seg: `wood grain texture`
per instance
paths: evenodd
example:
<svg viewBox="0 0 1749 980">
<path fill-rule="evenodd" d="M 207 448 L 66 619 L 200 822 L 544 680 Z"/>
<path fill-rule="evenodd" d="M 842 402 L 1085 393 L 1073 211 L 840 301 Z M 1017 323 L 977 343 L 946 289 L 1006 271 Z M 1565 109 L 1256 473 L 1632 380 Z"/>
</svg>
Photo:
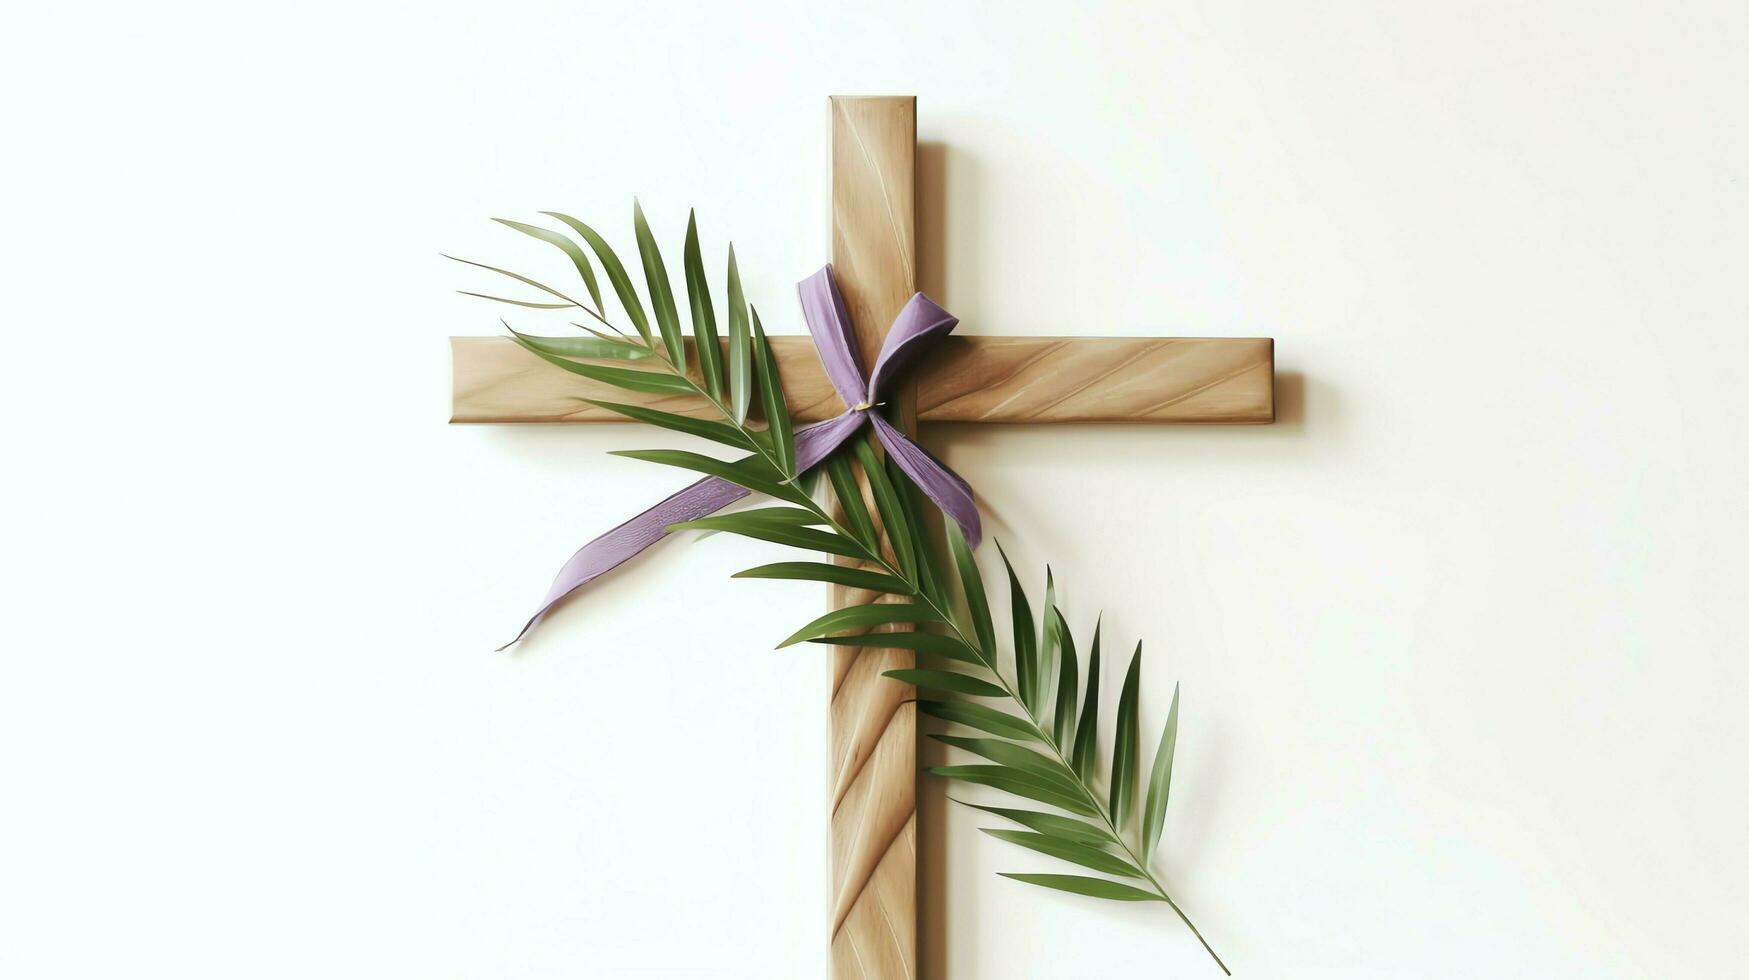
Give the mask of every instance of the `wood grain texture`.
<svg viewBox="0 0 1749 980">
<path fill-rule="evenodd" d="M 832 751 L 832 975 L 839 980 L 912 978 L 916 975 L 916 722 L 912 688 L 881 676 L 882 671 L 914 665 L 914 656 L 903 650 L 845 647 L 835 651 L 835 684 L 830 711 Z M 914 208 L 915 99 L 911 97 L 831 98 L 832 231 L 831 256 L 864 366 L 872 365 L 890 323 L 915 290 Z M 915 431 L 914 384 L 892 393 L 897 425 Z M 833 586 L 828 589 L 831 608 L 867 603 L 873 597 L 863 590 Z"/>
<path fill-rule="evenodd" d="M 918 366 L 914 374 L 919 421 L 1015 423 L 1130 422 L 1236 424 L 1265 423 L 1273 421 L 1273 342 L 1266 338 L 1042 338 L 950 336 Z M 716 415 L 702 399 L 637 394 L 585 379 L 549 364 L 503 337 L 452 337 L 452 422 L 624 422 L 624 418 L 585 403 L 583 399 L 618 401 L 703 417 Z M 771 337 L 794 417 L 801 424 L 831 418 L 846 408 L 828 383 L 810 339 L 804 336 Z"/>
</svg>

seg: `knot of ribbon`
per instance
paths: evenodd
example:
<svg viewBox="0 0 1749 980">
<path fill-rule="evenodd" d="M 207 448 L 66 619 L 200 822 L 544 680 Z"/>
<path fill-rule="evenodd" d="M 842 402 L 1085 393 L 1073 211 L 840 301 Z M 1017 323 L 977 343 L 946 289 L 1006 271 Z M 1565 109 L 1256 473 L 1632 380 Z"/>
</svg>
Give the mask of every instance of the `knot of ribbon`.
<svg viewBox="0 0 1749 980">
<path fill-rule="evenodd" d="M 894 320 L 870 374 L 865 377 L 854 349 L 850 319 L 829 264 L 798 285 L 803 315 L 828 378 L 847 408 L 839 416 L 794 432 L 795 465 L 798 473 L 813 468 L 869 423 L 893 462 L 959 527 L 974 548 L 982 535 L 971 489 L 964 480 L 872 409 L 881 404 L 881 388 L 957 325 L 958 320 L 920 292 L 913 295 Z M 526 635 L 559 600 L 664 538 L 670 526 L 701 518 L 749 495 L 749 490 L 719 478 L 707 476 L 586 544 L 561 568 L 542 603 L 512 643 Z"/>
</svg>

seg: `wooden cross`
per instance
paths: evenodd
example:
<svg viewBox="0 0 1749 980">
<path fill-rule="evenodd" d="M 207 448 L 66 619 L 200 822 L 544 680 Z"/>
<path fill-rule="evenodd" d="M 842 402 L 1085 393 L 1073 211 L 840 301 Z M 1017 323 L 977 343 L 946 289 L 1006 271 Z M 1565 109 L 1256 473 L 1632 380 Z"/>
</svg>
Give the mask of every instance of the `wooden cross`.
<svg viewBox="0 0 1749 980">
<path fill-rule="evenodd" d="M 1051 422 L 1264 423 L 1273 421 L 1273 341 L 1266 338 L 1018 338 L 955 335 L 922 361 L 897 399 L 904 428 L 914 433 L 918 421 L 1004 423 Z M 833 977 L 907 978 L 916 976 L 916 721 L 912 689 L 880 675 L 888 669 L 913 665 L 907 651 L 837 647 L 831 708 L 832 772 Z M 831 101 L 832 262 L 853 321 L 864 366 L 872 365 L 889 324 L 915 290 L 915 97 L 832 97 Z M 634 403 L 685 414 L 712 415 L 703 401 L 626 392 L 556 369 L 501 337 L 452 337 L 453 422 L 619 422 L 621 417 L 578 401 L 584 397 Z M 807 336 L 770 338 L 796 422 L 829 419 L 843 411 Z M 871 602 L 871 593 L 831 585 L 832 608 Z"/>
</svg>

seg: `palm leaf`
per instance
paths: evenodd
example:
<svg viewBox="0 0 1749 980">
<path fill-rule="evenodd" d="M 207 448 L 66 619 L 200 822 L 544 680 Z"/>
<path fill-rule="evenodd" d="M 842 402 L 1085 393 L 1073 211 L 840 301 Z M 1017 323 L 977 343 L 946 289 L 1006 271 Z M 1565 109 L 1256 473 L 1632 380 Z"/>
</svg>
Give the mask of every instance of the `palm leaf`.
<svg viewBox="0 0 1749 980">
<path fill-rule="evenodd" d="M 955 802 L 1008 819 L 1039 833 L 1071 842 L 1103 846 L 1112 842 L 1111 836 L 1105 829 L 1075 818 L 1044 812 L 982 805 L 951 798 Z"/>
<path fill-rule="evenodd" d="M 857 482 L 850 463 L 844 454 L 835 452 L 825 462 L 823 468 L 831 483 L 840 508 L 853 531 L 875 552 L 879 547 L 879 533 L 864 501 L 861 487 Z"/>
<path fill-rule="evenodd" d="M 1038 646 L 1035 670 L 1038 704 L 1035 714 L 1042 719 L 1046 708 L 1051 705 L 1056 678 L 1052 669 L 1058 640 L 1050 611 L 1055 605 L 1054 576 L 1051 567 L 1046 565 L 1046 587 L 1037 636 Z"/>
<path fill-rule="evenodd" d="M 915 538 L 896 490 L 888 478 L 886 470 L 877 458 L 869 440 L 857 437 L 854 441 L 854 450 L 868 483 L 899 567 L 908 576 L 917 576 L 917 564 L 914 549 Z"/>
<path fill-rule="evenodd" d="M 634 228 L 646 284 L 659 332 L 677 373 L 684 371 L 686 363 L 683 337 L 668 275 L 656 242 L 638 202 L 634 200 Z"/>
<path fill-rule="evenodd" d="M 641 337 L 647 344 L 653 340 L 646 314 L 634 286 L 622 263 L 605 240 L 588 225 L 568 215 L 557 212 L 540 212 L 571 227 L 589 244 L 600 262 L 626 314 Z"/>
<path fill-rule="evenodd" d="M 754 578 L 816 581 L 896 595 L 908 596 L 913 594 L 911 588 L 903 581 L 884 573 L 854 566 L 812 562 L 785 562 L 765 565 L 735 573 L 734 578 Z"/>
<path fill-rule="evenodd" d="M 586 253 L 575 242 L 565 235 L 522 222 L 501 218 L 494 218 L 497 222 L 525 234 L 558 247 L 571 259 L 594 302 L 594 311 L 598 316 L 603 314 L 601 292 Z"/>
<path fill-rule="evenodd" d="M 588 399 L 584 399 L 587 403 L 610 410 L 625 417 L 700 437 L 729 446 L 745 450 L 755 450 L 755 446 L 741 431 L 726 423 L 680 415 L 646 407 Z"/>
<path fill-rule="evenodd" d="M 899 507 L 905 518 L 905 524 L 910 540 L 910 549 L 914 557 L 919 588 L 939 607 L 945 608 L 949 605 L 943 586 L 943 572 L 926 533 L 923 515 L 918 502 L 919 491 L 898 465 L 896 460 L 889 455 L 887 462 L 888 478 L 894 489 Z"/>
<path fill-rule="evenodd" d="M 589 309 L 561 291 L 528 277 L 512 271 L 440 252 L 441 256 L 452 261 L 493 272 L 533 287 L 565 301 L 561 304 L 532 303 L 465 291 L 461 291 L 466 295 L 535 308 L 555 308 L 574 307 Z"/>
<path fill-rule="evenodd" d="M 1157 749 L 1144 807 L 1142 848 L 1144 861 L 1149 859 L 1161 835 L 1168 802 L 1177 735 L 1179 710 L 1179 688 L 1175 685 L 1168 717 Z"/>
<path fill-rule="evenodd" d="M 942 720 L 964 725 L 1004 737 L 1042 742 L 1040 734 L 1023 720 L 994 708 L 969 702 L 953 701 L 933 701 L 919 700 L 917 704 L 920 711 Z"/>
<path fill-rule="evenodd" d="M 933 766 L 929 771 L 934 774 L 967 782 L 988 786 L 1085 816 L 1097 816 L 1097 809 L 1078 794 L 1066 791 L 1058 784 L 1024 772 L 1000 765 Z"/>
<path fill-rule="evenodd" d="M 627 369 L 570 360 L 545 352 L 511 330 L 513 338 L 517 343 L 543 359 L 572 373 L 627 390 L 663 395 L 685 395 L 694 392 L 689 381 L 660 371 Z"/>
<path fill-rule="evenodd" d="M 584 337 L 544 337 L 519 334 L 526 346 L 545 353 L 563 357 L 575 357 L 605 360 L 641 360 L 650 356 L 648 351 L 620 340 L 598 336 Z"/>
<path fill-rule="evenodd" d="M 1096 767 L 1099 697 L 1100 659 L 1102 618 L 1098 621 L 1090 650 L 1087 674 L 1087 685 L 1079 721 L 1074 738 L 1072 761 L 1074 770 L 1083 783 L 1091 783 Z"/>
<path fill-rule="evenodd" d="M 751 313 L 753 333 L 754 354 L 763 409 L 765 413 L 770 447 L 779 468 L 786 476 L 793 476 L 795 461 L 792 428 L 775 358 L 770 348 L 756 309 Z"/>
<path fill-rule="evenodd" d="M 992 698 L 1007 696 L 1007 692 L 995 685 L 983 680 L 953 671 L 918 668 L 884 670 L 883 675 L 918 687 L 952 692 L 971 696 Z"/>
<path fill-rule="evenodd" d="M 1086 896 L 1122 901 L 1160 901 L 1160 896 L 1129 885 L 1097 878 L 1075 875 L 1047 874 L 998 873 L 1002 876 L 1027 883 Z"/>
<path fill-rule="evenodd" d="M 983 829 L 986 834 L 1090 869 L 1110 874 L 1138 878 L 1144 877 L 1141 871 L 1124 859 L 1093 846 L 1064 840 L 1038 833 L 1022 831 Z"/>
<path fill-rule="evenodd" d="M 1110 809 L 1114 823 L 1120 830 L 1126 823 L 1133 804 L 1138 763 L 1138 724 L 1137 720 L 1141 645 L 1139 641 L 1126 676 L 1118 704 L 1110 792 Z"/>
<path fill-rule="evenodd" d="M 1029 714 L 1037 718 L 1039 704 L 1039 683 L 1036 659 L 1037 655 L 1037 643 L 1030 605 L 1011 563 L 998 542 L 997 547 L 1009 577 L 1015 667 L 1020 699 Z"/>
<path fill-rule="evenodd" d="M 909 603 L 875 603 L 835 609 L 817 618 L 778 644 L 780 649 L 802 641 L 832 635 L 846 630 L 901 623 L 913 624 L 940 621 L 940 615 L 926 606 Z"/>
<path fill-rule="evenodd" d="M 551 303 L 521 300 L 465 290 L 457 290 L 458 294 L 525 308 L 548 310 L 573 308 L 576 304 L 571 302 L 559 303 Z"/>
<path fill-rule="evenodd" d="M 790 523 L 760 519 L 756 511 L 723 515 L 716 515 L 671 525 L 668 530 L 699 530 L 724 531 L 755 539 L 802 549 L 851 556 L 859 554 L 856 543 L 836 533 Z"/>
<path fill-rule="evenodd" d="M 728 250 L 727 294 L 729 335 L 727 368 L 731 410 L 735 423 L 740 424 L 746 421 L 753 390 L 751 359 L 751 335 L 748 310 L 738 270 L 734 248 L 731 243 Z"/>
<path fill-rule="evenodd" d="M 967 541 L 955 521 L 944 521 L 945 531 L 956 566 L 963 596 L 980 649 L 990 661 L 994 665 L 995 641 L 992 620 L 980 573 Z"/>
<path fill-rule="evenodd" d="M 1075 731 L 1077 686 L 1079 668 L 1076 650 L 1071 631 L 1057 606 L 1053 603 L 1046 613 L 1050 631 L 1056 636 L 1058 648 L 1058 678 L 1055 694 L 1055 707 L 1053 717 L 1053 736 L 1065 754 L 1070 751 L 1071 741 Z"/>
<path fill-rule="evenodd" d="M 983 665 L 972 650 L 957 638 L 935 633 L 915 631 L 898 633 L 856 634 L 847 636 L 815 638 L 809 642 L 845 646 L 859 646 L 889 649 L 903 649 L 921 653 L 936 655 L 971 664 Z M 845 566 L 828 566 L 840 569 Z"/>
<path fill-rule="evenodd" d="M 1029 748 L 1008 741 L 986 738 L 970 738 L 959 736 L 932 734 L 931 738 L 946 744 L 972 752 L 1000 765 L 1021 771 L 1058 786 L 1066 793 L 1080 797 L 1086 796 L 1072 774 L 1054 760 Z"/>
<path fill-rule="evenodd" d="M 719 478 L 750 490 L 803 505 L 807 501 L 795 488 L 779 482 L 763 459 L 756 456 L 730 462 L 682 450 L 620 450 L 609 454 L 683 468 Z"/>
<path fill-rule="evenodd" d="M 699 368 L 707 390 L 713 399 L 721 399 L 723 392 L 721 357 L 714 312 L 699 247 L 695 214 L 690 211 L 683 255 L 684 270 Z"/>
<path fill-rule="evenodd" d="M 696 520 L 701 521 L 730 516 L 768 526 L 805 527 L 827 524 L 825 520 L 809 509 L 801 507 L 769 506 L 735 512 L 729 515 L 714 515 Z"/>
<path fill-rule="evenodd" d="M 584 330 L 602 341 L 620 345 L 632 353 L 627 355 L 633 359 L 640 359 L 651 356 L 654 352 L 651 348 L 646 347 L 602 319 L 600 322 L 611 330 L 612 334 L 606 333 L 590 325 L 574 321 L 572 325 Z"/>
</svg>

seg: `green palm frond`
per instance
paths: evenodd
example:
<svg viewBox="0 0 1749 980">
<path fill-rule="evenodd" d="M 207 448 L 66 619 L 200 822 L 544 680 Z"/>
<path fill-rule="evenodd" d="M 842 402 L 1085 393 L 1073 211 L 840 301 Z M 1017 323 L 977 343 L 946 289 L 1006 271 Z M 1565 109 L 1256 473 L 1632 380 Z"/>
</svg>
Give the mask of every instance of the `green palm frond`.
<svg viewBox="0 0 1749 980">
<path fill-rule="evenodd" d="M 636 334 L 564 340 L 511 333 L 515 341 L 547 362 L 605 384 L 638 393 L 697 396 L 719 416 L 708 419 L 608 401 L 591 402 L 618 414 L 750 453 L 736 461 L 676 450 L 625 451 L 620 455 L 714 476 L 782 502 L 676 524 L 670 529 L 717 531 L 838 557 L 852 563 L 784 561 L 746 569 L 735 577 L 826 582 L 870 591 L 888 599 L 829 611 L 779 643 L 912 649 L 919 666 L 885 673 L 930 694 L 917 700 L 918 710 L 948 727 L 929 737 L 981 761 L 931 768 L 937 776 L 1002 792 L 1051 809 L 1005 807 L 955 800 L 1024 828 L 982 828 L 990 836 L 1097 874 L 1004 874 L 1004 878 L 1106 900 L 1165 902 L 1225 971 L 1225 967 L 1149 866 L 1163 835 L 1179 724 L 1177 688 L 1150 768 L 1139 821 L 1133 820 L 1141 764 L 1139 726 L 1141 643 L 1130 660 L 1117 706 L 1109 771 L 1098 767 L 1102 623 L 1095 626 L 1083 679 L 1076 641 L 1049 569 L 1038 620 L 1015 567 L 997 545 L 1008 583 L 1011 641 L 1006 659 L 998 645 L 990 599 L 973 552 L 953 521 L 944 522 L 948 561 L 933 546 L 915 485 L 866 439 L 858 438 L 806 475 L 796 473 L 794 439 L 781 379 L 757 311 L 746 302 L 732 247 L 728 259 L 727 354 L 721 349 L 694 218 L 689 215 L 683 254 L 695 362 L 691 370 L 668 275 L 642 209 L 634 203 L 634 231 L 657 329 L 654 334 L 626 269 L 603 238 L 574 217 L 543 211 L 579 234 L 597 257 Z M 569 237 L 507 220 L 506 225 L 561 248 L 572 259 L 595 302 L 595 310 L 520 274 L 469 261 L 567 301 L 520 306 L 581 308 L 596 316 L 602 304 L 587 255 Z M 804 487 L 815 475 L 837 503 L 834 510 Z M 746 419 L 756 391 L 766 428 L 752 429 Z M 636 368 L 578 361 L 576 357 L 640 361 Z M 910 625 L 916 632 L 866 632 L 887 625 Z"/>
</svg>

